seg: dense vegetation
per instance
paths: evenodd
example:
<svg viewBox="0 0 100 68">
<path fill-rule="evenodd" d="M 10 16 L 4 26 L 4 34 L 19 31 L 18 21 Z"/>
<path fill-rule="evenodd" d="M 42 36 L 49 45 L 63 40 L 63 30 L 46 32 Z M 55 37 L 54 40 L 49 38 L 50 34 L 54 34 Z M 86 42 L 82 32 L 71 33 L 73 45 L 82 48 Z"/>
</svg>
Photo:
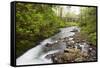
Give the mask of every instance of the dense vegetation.
<svg viewBox="0 0 100 68">
<path fill-rule="evenodd" d="M 49 5 L 32 4 L 27 4 L 17 3 L 16 8 L 16 42 L 17 56 L 19 56 L 24 52 L 30 48 L 34 47 L 39 42 L 44 39 L 49 37 L 53 35 L 59 31 L 58 29 L 59 27 L 63 27 L 65 26 L 64 21 L 60 19 L 60 18 L 56 16 L 53 10 L 52 11 L 53 6 Z"/>
<path fill-rule="evenodd" d="M 80 17 L 80 21 L 81 33 L 83 33 L 87 36 L 87 40 L 93 44 L 91 45 L 96 45 L 96 8 L 92 7 L 85 7 L 87 8 L 82 8 L 81 10 Z"/>
<path fill-rule="evenodd" d="M 82 9 L 80 14 L 79 17 L 81 17 L 81 19 L 79 18 L 77 21 L 69 21 L 69 19 L 71 20 L 71 17 L 76 18 L 76 15 L 73 14 L 69 15 L 71 14 L 67 15 L 67 13 L 65 18 L 60 17 L 62 16 L 56 16 L 58 15 L 54 12 L 53 8 L 56 8 L 56 6 L 52 5 L 48 5 L 32 4 L 24 3 L 26 4 L 22 3 L 17 3 L 16 6 L 16 50 L 17 54 L 16 52 L 17 57 L 19 56 L 29 49 L 37 45 L 41 41 L 46 38 L 50 37 L 58 32 L 59 32 L 59 28 L 70 26 L 76 25 L 74 26 L 80 26 L 82 29 L 82 33 L 87 34 L 88 40 L 94 44 L 95 46 L 96 44 L 96 13 L 95 8 L 86 8 Z"/>
</svg>

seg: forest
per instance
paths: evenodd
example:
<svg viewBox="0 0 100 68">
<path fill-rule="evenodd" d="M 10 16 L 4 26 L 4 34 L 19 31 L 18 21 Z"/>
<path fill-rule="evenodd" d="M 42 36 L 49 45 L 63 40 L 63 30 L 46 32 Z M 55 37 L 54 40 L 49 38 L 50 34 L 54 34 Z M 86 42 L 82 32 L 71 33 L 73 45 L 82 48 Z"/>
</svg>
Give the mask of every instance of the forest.
<svg viewBox="0 0 100 68">
<path fill-rule="evenodd" d="M 96 17 L 96 7 L 84 7 L 78 6 L 79 8 L 79 13 L 77 14 L 73 11 L 72 13 L 71 8 L 74 6 L 68 6 L 66 5 L 63 7 L 59 5 L 37 4 L 21 3 L 17 3 L 16 6 L 16 56 L 18 57 L 20 56 L 28 50 L 34 47 L 38 44 L 43 40 L 48 38 L 54 35 L 59 32 L 59 28 L 63 28 L 67 27 L 76 26 L 80 27 L 81 31 L 80 32 L 81 36 L 85 38 L 85 40 L 89 42 L 92 45 L 90 46 L 96 47 L 97 44 L 96 43 L 97 38 L 96 34 L 97 36 L 96 27 L 97 29 L 96 24 L 97 24 Z"/>
</svg>

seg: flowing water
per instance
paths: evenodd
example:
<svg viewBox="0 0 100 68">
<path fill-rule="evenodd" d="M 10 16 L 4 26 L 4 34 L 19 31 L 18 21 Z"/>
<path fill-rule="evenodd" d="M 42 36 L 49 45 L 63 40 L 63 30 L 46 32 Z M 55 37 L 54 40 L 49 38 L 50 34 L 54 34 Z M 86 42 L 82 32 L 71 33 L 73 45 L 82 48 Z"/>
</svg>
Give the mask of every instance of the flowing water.
<svg viewBox="0 0 100 68">
<path fill-rule="evenodd" d="M 72 30 L 77 30 L 79 33 L 80 29 L 78 27 L 74 26 L 72 27 L 62 28 L 61 27 L 60 32 L 53 36 L 49 38 L 44 40 L 41 42 L 40 43 L 40 44 L 33 48 L 24 53 L 22 56 L 18 57 L 16 61 L 17 65 L 22 65 L 37 64 L 45 64 L 52 63 L 54 62 L 50 59 L 52 58 L 46 58 L 47 55 L 59 52 L 63 52 L 63 51 L 66 47 L 66 43 L 65 43 L 62 41 L 58 42 L 57 40 L 60 38 L 69 37 L 74 35 L 76 33 Z M 56 43 L 55 45 L 47 46 L 47 44 L 53 44 Z"/>
</svg>

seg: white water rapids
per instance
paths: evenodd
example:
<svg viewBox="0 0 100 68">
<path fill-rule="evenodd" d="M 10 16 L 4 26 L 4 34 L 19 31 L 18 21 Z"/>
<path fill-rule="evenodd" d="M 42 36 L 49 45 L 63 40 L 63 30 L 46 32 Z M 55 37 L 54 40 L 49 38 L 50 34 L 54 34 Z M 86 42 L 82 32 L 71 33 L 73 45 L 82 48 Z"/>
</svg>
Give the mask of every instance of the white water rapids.
<svg viewBox="0 0 100 68">
<path fill-rule="evenodd" d="M 62 51 L 66 48 L 66 44 L 64 43 L 59 43 L 59 44 L 55 46 L 51 46 L 54 48 L 48 48 L 45 46 L 47 43 L 51 44 L 57 41 L 57 39 L 67 37 L 72 36 L 76 33 L 70 31 L 74 31 L 72 30 L 77 29 L 79 32 L 79 28 L 78 28 L 75 26 L 73 27 L 62 28 L 61 27 L 60 32 L 53 36 L 43 41 L 38 45 L 36 47 L 32 48 L 26 52 L 21 56 L 16 59 L 16 64 L 19 65 L 23 65 L 38 64 L 44 64 L 53 63 L 53 62 L 50 57 L 50 59 L 45 58 L 47 55 L 52 54 L 57 52 Z M 62 45 L 64 46 L 61 46 Z"/>
</svg>

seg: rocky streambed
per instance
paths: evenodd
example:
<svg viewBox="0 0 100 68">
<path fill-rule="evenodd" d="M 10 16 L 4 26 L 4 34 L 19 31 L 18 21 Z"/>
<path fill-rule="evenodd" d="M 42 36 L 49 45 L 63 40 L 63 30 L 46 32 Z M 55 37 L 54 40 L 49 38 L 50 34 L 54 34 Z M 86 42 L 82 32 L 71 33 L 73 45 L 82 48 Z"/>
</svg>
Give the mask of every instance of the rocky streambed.
<svg viewBox="0 0 100 68">
<path fill-rule="evenodd" d="M 56 63 L 64 63 L 75 62 L 90 61 L 95 61 L 96 59 L 96 47 L 94 46 L 89 42 L 88 42 L 84 36 L 85 35 L 81 35 L 80 32 L 80 28 L 76 27 L 78 26 L 75 26 L 71 27 L 61 28 L 59 33 L 58 33 L 51 37 L 46 39 L 41 42 L 37 46 L 30 49 L 21 56 L 17 58 L 16 63 L 18 65 L 22 65 L 37 64 L 41 64 Z"/>
<path fill-rule="evenodd" d="M 96 47 L 91 45 L 91 43 L 87 41 L 84 37 L 85 36 L 81 36 L 80 32 L 75 31 L 75 35 L 67 37 L 59 38 L 56 43 L 55 43 L 51 45 L 55 45 L 57 43 L 61 42 L 61 41 L 65 43 L 66 43 L 66 48 L 63 52 L 59 52 L 52 54 L 47 55 L 46 58 L 50 58 L 51 56 L 53 63 L 64 63 L 75 62 L 90 61 L 95 61 L 96 59 Z M 48 45 L 49 47 L 49 44 Z"/>
</svg>

